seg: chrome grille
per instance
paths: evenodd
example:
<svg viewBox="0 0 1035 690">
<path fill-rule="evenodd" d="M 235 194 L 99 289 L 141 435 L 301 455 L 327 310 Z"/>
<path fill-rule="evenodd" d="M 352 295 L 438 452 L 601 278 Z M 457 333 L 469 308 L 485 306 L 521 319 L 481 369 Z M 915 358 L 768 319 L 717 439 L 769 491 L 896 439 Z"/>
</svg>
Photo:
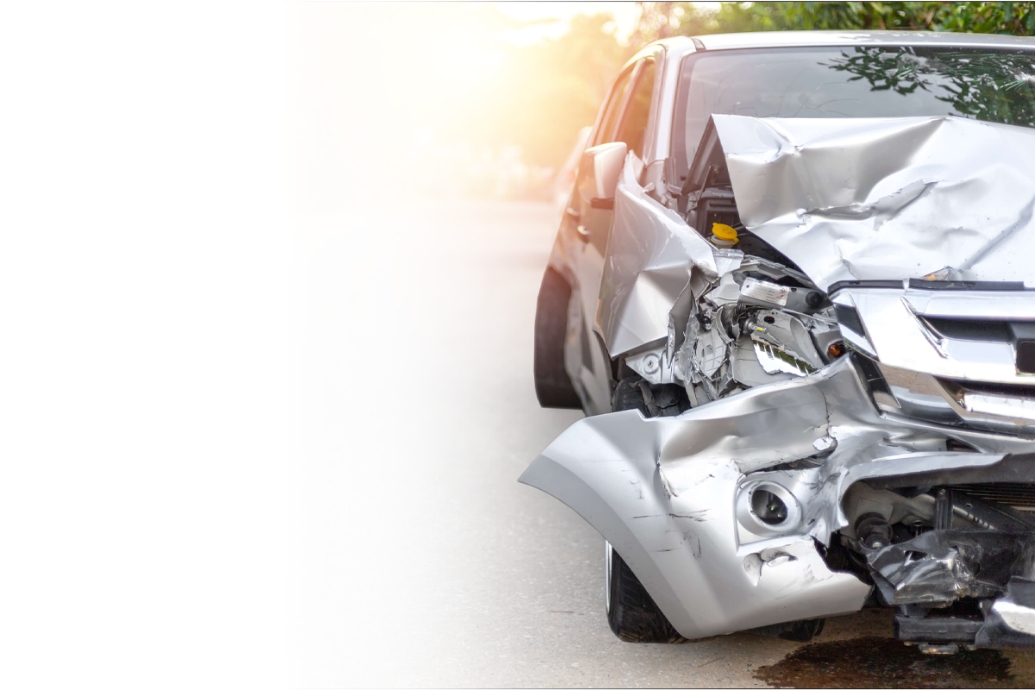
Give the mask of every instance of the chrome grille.
<svg viewBox="0 0 1035 690">
<path fill-rule="evenodd" d="M 1030 511 L 1035 511 L 1035 485 L 1004 483 L 989 483 L 985 484 L 971 484 L 955 485 L 951 488 L 961 491 L 981 500 L 1009 506 L 1019 510 Z"/>
</svg>

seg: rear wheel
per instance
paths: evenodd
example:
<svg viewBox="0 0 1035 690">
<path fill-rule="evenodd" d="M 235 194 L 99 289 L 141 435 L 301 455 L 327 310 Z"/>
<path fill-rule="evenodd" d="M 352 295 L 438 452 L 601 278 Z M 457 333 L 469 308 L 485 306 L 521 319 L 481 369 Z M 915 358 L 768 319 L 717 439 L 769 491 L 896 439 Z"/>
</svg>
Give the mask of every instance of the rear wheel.
<svg viewBox="0 0 1035 690">
<path fill-rule="evenodd" d="M 566 334 L 568 307 L 572 289 L 561 275 L 549 267 L 544 274 L 537 302 L 534 339 L 534 380 L 537 397 L 542 407 L 581 409 L 581 402 L 564 367 L 564 347 Z"/>
</svg>

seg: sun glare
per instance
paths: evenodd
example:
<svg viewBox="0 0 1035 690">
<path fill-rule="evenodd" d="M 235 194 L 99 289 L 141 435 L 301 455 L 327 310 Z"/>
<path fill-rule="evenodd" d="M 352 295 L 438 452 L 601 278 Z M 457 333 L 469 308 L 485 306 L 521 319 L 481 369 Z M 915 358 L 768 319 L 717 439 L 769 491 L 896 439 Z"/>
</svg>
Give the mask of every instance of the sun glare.
<svg viewBox="0 0 1035 690">
<path fill-rule="evenodd" d="M 386 189 L 378 180 L 405 172 L 414 187 L 459 179 L 464 190 L 493 177 L 528 179 L 540 187 L 569 156 L 580 130 L 592 121 L 611 79 L 627 56 L 626 41 L 640 12 L 635 3 L 300 3 L 290 6 L 294 21 L 293 49 L 299 72 L 308 76 L 298 81 L 296 138 L 300 184 L 337 203 L 342 191 L 368 187 Z"/>
</svg>

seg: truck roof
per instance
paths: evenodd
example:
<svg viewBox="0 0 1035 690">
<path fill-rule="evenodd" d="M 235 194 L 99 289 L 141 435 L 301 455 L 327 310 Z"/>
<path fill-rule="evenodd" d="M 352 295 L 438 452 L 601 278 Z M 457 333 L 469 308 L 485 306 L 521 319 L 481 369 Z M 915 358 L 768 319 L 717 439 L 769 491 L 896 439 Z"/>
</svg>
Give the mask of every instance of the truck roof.
<svg viewBox="0 0 1035 690">
<path fill-rule="evenodd" d="M 768 31 L 704 35 L 689 37 L 675 37 L 661 41 L 671 50 L 678 52 L 691 52 L 703 50 L 719 50 L 776 47 L 819 46 L 891 45 L 981 47 L 1027 49 L 1035 50 L 1035 38 L 1007 35 L 917 31 Z"/>
</svg>

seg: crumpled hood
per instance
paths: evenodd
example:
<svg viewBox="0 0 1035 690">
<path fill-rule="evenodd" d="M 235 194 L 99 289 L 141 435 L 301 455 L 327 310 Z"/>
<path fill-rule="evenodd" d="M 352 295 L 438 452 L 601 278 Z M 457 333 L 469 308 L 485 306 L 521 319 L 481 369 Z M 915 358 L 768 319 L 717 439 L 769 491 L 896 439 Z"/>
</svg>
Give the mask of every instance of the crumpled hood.
<svg viewBox="0 0 1035 690">
<path fill-rule="evenodd" d="M 1035 220 L 1035 129 L 952 117 L 791 119 L 713 115 L 726 159 L 738 209 L 744 226 L 792 259 L 824 291 L 837 281 L 921 278 L 931 274 L 947 280 L 1025 281 L 1035 286 Z"/>
</svg>

